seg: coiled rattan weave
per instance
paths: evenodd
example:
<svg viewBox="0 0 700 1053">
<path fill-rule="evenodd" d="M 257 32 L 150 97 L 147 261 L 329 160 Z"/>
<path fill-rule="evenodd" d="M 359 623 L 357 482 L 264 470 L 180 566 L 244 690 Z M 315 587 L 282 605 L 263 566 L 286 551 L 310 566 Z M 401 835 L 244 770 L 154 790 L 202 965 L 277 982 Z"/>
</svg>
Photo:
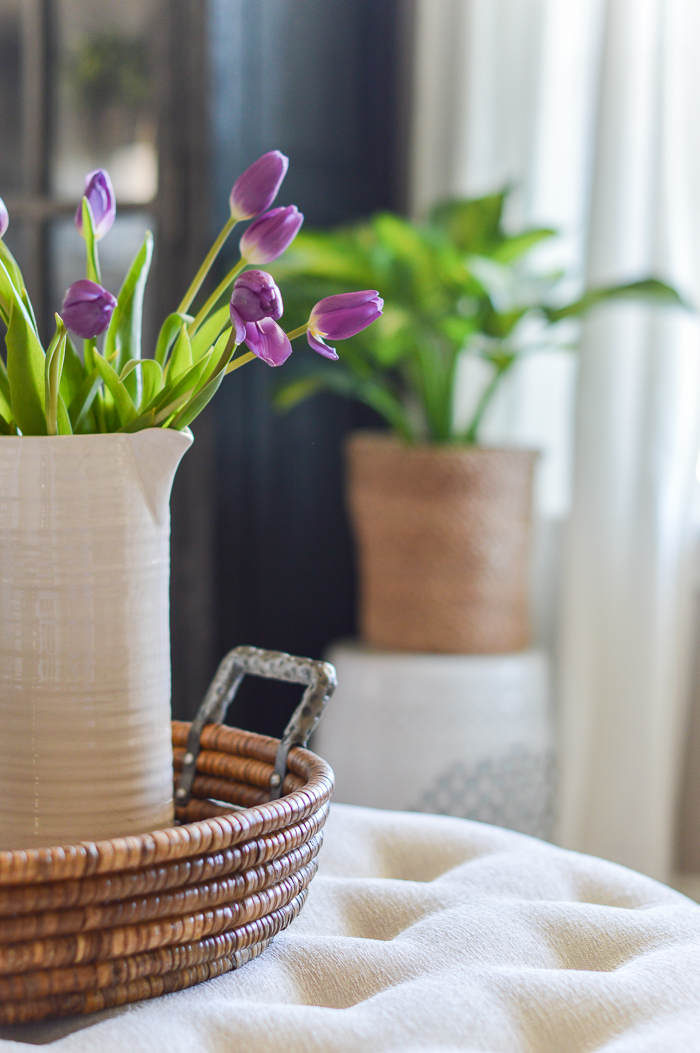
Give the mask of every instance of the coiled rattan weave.
<svg viewBox="0 0 700 1053">
<path fill-rule="evenodd" d="M 268 801 L 278 740 L 212 723 L 203 729 L 191 801 L 176 813 L 180 825 L 142 835 L 62 847 L 0 853 L 0 1024 L 20 1023 L 57 1015 L 83 1014 L 185 988 L 236 968 L 263 952 L 274 935 L 290 924 L 303 905 L 316 864 L 333 784 L 332 770 L 322 760 L 301 746 L 291 749 L 281 799 Z M 190 724 L 172 722 L 175 772 L 181 768 Z"/>
</svg>

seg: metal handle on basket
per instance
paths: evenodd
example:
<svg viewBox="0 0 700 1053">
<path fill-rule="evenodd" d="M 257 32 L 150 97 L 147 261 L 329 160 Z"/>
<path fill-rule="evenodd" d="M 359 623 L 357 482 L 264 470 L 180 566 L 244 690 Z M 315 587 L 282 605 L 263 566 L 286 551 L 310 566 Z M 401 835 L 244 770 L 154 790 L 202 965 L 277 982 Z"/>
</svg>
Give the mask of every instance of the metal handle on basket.
<svg viewBox="0 0 700 1053">
<path fill-rule="evenodd" d="M 304 746 L 318 724 L 337 683 L 335 669 L 328 663 L 249 646 L 239 646 L 228 653 L 221 662 L 192 723 L 188 736 L 187 747 L 175 795 L 176 803 L 180 806 L 186 805 L 191 795 L 202 730 L 207 723 L 222 722 L 244 676 L 248 674 L 270 679 L 306 684 L 306 689 L 285 730 L 277 750 L 274 769 L 270 779 L 270 801 L 281 797 L 287 766 L 287 758 L 290 748 L 297 744 Z"/>
</svg>

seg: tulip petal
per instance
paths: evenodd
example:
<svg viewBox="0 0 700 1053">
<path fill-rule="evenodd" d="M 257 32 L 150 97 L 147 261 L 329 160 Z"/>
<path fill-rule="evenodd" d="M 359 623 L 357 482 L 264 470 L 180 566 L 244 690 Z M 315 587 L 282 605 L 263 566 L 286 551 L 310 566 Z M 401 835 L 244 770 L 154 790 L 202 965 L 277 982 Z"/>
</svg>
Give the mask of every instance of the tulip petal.
<svg viewBox="0 0 700 1053">
<path fill-rule="evenodd" d="M 309 329 L 318 335 L 335 340 L 349 338 L 366 328 L 382 314 L 383 300 L 375 290 L 368 290 L 329 296 L 318 302 L 312 310 L 309 320 Z"/>
<path fill-rule="evenodd" d="M 289 159 L 276 149 L 265 154 L 256 161 L 236 180 L 230 195 L 231 216 L 238 220 L 252 219 L 269 209 L 287 172 Z"/>
<path fill-rule="evenodd" d="M 233 327 L 235 331 L 235 339 L 236 345 L 242 344 L 246 337 L 246 323 L 236 309 L 232 305 L 230 308 L 230 315 Z"/>
<path fill-rule="evenodd" d="M 81 279 L 72 284 L 66 292 L 61 311 L 61 316 L 66 327 L 76 335 L 84 339 L 92 339 L 106 330 L 108 326 L 117 303 L 116 298 L 107 290 L 98 284 L 86 279 Z"/>
<path fill-rule="evenodd" d="M 0 199 L 0 238 L 2 238 L 6 231 L 9 225 L 9 216 L 7 208 L 1 197 Z"/>
<path fill-rule="evenodd" d="M 272 209 L 255 219 L 246 230 L 240 240 L 239 245 L 241 256 L 247 263 L 258 265 L 268 263 L 278 258 L 288 247 L 296 236 L 305 218 L 295 205 Z"/>
<path fill-rule="evenodd" d="M 106 169 L 98 169 L 87 174 L 83 196 L 88 198 L 93 215 L 96 240 L 100 240 L 111 228 L 116 218 L 116 201 L 110 177 Z M 75 223 L 79 233 L 83 234 L 82 225 L 82 202 L 78 207 L 75 218 Z"/>
<path fill-rule="evenodd" d="M 281 366 L 292 353 L 291 344 L 287 336 L 278 324 L 272 318 L 265 318 L 260 321 L 251 323 L 246 326 L 246 332 L 245 343 L 254 354 L 271 366 Z"/>
<path fill-rule="evenodd" d="M 320 337 L 309 330 L 307 333 L 307 339 L 310 346 L 313 350 L 327 358 L 337 361 L 339 357 L 334 348 L 327 345 Z"/>
<path fill-rule="evenodd" d="M 340 309 L 357 307 L 380 297 L 377 290 L 365 290 L 363 291 L 356 291 L 331 295 L 319 301 L 314 309 L 323 313 Z"/>
<path fill-rule="evenodd" d="M 259 321 L 263 318 L 270 317 L 276 320 L 280 318 L 283 312 L 283 304 L 280 292 L 272 276 L 265 272 L 258 270 L 250 270 L 244 272 L 235 280 L 230 301 L 231 310 L 236 310 L 239 316 L 245 323 Z"/>
</svg>

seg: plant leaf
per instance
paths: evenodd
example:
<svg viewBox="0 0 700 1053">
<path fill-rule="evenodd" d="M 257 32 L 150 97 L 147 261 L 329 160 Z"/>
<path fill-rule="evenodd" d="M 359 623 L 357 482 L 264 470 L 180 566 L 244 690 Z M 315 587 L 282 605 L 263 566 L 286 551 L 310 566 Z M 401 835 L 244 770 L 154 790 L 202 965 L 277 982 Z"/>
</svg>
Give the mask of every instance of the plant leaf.
<svg viewBox="0 0 700 1053">
<path fill-rule="evenodd" d="M 119 377 L 122 384 L 135 369 L 140 367 L 142 378 L 142 387 L 141 402 L 145 407 L 159 394 L 163 386 L 163 371 L 159 363 L 152 359 L 131 359 L 124 367 Z"/>
<path fill-rule="evenodd" d="M 89 280 L 101 285 L 101 278 L 94 224 L 94 218 L 88 198 L 83 196 L 81 205 L 82 211 L 82 231 L 86 246 L 86 276 Z"/>
<path fill-rule="evenodd" d="M 6 335 L 7 357 L 7 373 L 10 387 L 12 412 L 19 428 L 26 435 L 46 435 L 44 372 L 45 355 L 29 319 L 24 304 L 16 298 L 11 305 L 8 329 Z M 3 276 L 10 282 L 4 265 L 0 262 L 0 285 Z"/>
<path fill-rule="evenodd" d="M 130 423 L 137 415 L 137 410 L 125 385 L 121 383 L 115 370 L 98 351 L 95 351 L 95 365 L 106 387 L 113 397 L 119 421 L 122 426 Z"/>
<path fill-rule="evenodd" d="M 205 354 L 216 342 L 225 327 L 230 324 L 230 315 L 228 303 L 225 306 L 216 311 L 208 318 L 191 338 L 191 351 L 193 363 Z"/>
<path fill-rule="evenodd" d="M 639 300 L 663 306 L 680 306 L 688 309 L 688 306 L 675 289 L 663 282 L 652 278 L 629 283 L 588 290 L 579 300 L 559 308 L 543 308 L 543 312 L 550 321 L 555 322 L 567 317 L 581 316 L 598 303 L 619 299 Z"/>
<path fill-rule="evenodd" d="M 13 422 L 13 416 L 11 406 L 11 396 L 10 387 L 5 364 L 0 356 L 0 413 L 6 421 Z"/>
<path fill-rule="evenodd" d="M 113 313 L 106 335 L 102 356 L 111 363 L 116 352 L 114 361 L 115 371 L 120 373 L 127 361 L 141 357 L 141 334 L 143 299 L 153 251 L 153 235 L 147 230 L 144 240 L 127 273 L 119 293 L 117 305 Z M 138 374 L 134 374 L 127 382 L 129 393 L 133 403 L 138 402 Z"/>
<path fill-rule="evenodd" d="M 147 412 L 139 415 L 128 424 L 117 429 L 120 432 L 130 433 L 154 426 L 155 415 L 155 410 L 152 409 Z"/>
<path fill-rule="evenodd" d="M 21 271 L 12 254 L 2 238 L 0 238 L 0 260 L 6 267 L 9 277 L 25 307 L 28 316 L 34 329 L 38 333 L 34 311 L 25 287 Z M 2 296 L 0 296 L 0 312 L 6 324 L 9 320 L 9 309 L 5 314 L 2 304 Z"/>
<path fill-rule="evenodd" d="M 181 430 L 188 426 L 199 414 L 205 407 L 217 391 L 225 375 L 225 371 L 222 370 L 215 375 L 191 400 L 172 422 L 169 426 L 174 429 Z"/>
<path fill-rule="evenodd" d="M 60 392 L 65 402 L 69 406 L 87 376 L 87 372 L 80 357 L 68 336 L 65 346 L 65 354 L 60 388 Z"/>
<path fill-rule="evenodd" d="M 59 315 L 55 315 L 56 323 L 56 329 L 45 356 L 44 382 L 45 386 L 45 412 L 47 432 L 51 437 L 59 434 L 58 423 L 58 410 L 59 390 L 64 358 L 67 335 L 67 331 L 63 322 Z"/>
<path fill-rule="evenodd" d="M 176 340 L 174 346 L 167 364 L 167 375 L 169 380 L 173 380 L 188 369 L 193 365 L 193 358 L 190 340 L 186 325 L 183 324 Z"/>
<path fill-rule="evenodd" d="M 231 330 L 229 327 L 219 338 L 214 348 L 199 362 L 207 364 L 191 399 L 171 423 L 169 427 L 181 429 L 189 425 L 204 408 L 216 392 L 226 374 L 227 367 L 236 350 L 235 346 L 227 350 L 228 340 Z"/>
<path fill-rule="evenodd" d="M 101 379 L 99 371 L 96 367 L 90 374 L 85 377 L 68 406 L 68 412 L 74 433 L 82 432 L 95 397 L 100 387 Z"/>
<path fill-rule="evenodd" d="M 431 212 L 430 217 L 431 222 L 445 230 L 451 241 L 466 253 L 484 255 L 491 255 L 504 238 L 501 229 L 501 219 L 507 191 L 475 199 L 461 199 L 439 203 Z"/>
<path fill-rule="evenodd" d="M 334 365 L 329 368 L 322 367 L 308 378 L 302 378 L 280 387 L 275 395 L 274 404 L 280 410 L 289 410 L 305 397 L 327 390 L 347 398 L 354 398 L 367 404 L 386 419 L 396 433 L 410 443 L 416 440 L 415 430 L 405 409 L 397 397 L 384 385 L 372 379 L 361 379 L 348 371 Z"/>
<path fill-rule="evenodd" d="M 193 316 L 180 312 L 174 312 L 167 316 L 161 327 L 158 338 L 154 358 L 164 368 L 172 344 L 178 334 L 183 323 L 189 324 L 194 320 Z"/>
<path fill-rule="evenodd" d="M 514 236 L 505 238 L 490 254 L 492 258 L 503 264 L 509 264 L 527 252 L 542 241 L 557 235 L 557 231 L 547 228 L 543 228 L 526 231 Z"/>
</svg>

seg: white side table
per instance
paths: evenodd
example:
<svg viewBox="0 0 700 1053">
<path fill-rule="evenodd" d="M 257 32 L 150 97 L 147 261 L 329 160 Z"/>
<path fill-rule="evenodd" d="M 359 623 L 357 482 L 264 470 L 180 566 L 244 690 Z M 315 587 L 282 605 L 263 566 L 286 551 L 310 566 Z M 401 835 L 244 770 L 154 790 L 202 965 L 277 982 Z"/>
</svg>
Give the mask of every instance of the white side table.
<svg viewBox="0 0 700 1053">
<path fill-rule="evenodd" d="M 551 836 L 553 821 L 554 771 L 554 738 L 550 708 L 548 659 L 540 651 L 503 655 L 447 655 L 374 652 L 357 644 L 344 642 L 333 646 L 326 657 L 336 666 L 339 684 L 311 747 L 331 763 L 336 775 L 335 801 L 391 809 L 435 812 L 480 820 L 544 838 Z"/>
</svg>

